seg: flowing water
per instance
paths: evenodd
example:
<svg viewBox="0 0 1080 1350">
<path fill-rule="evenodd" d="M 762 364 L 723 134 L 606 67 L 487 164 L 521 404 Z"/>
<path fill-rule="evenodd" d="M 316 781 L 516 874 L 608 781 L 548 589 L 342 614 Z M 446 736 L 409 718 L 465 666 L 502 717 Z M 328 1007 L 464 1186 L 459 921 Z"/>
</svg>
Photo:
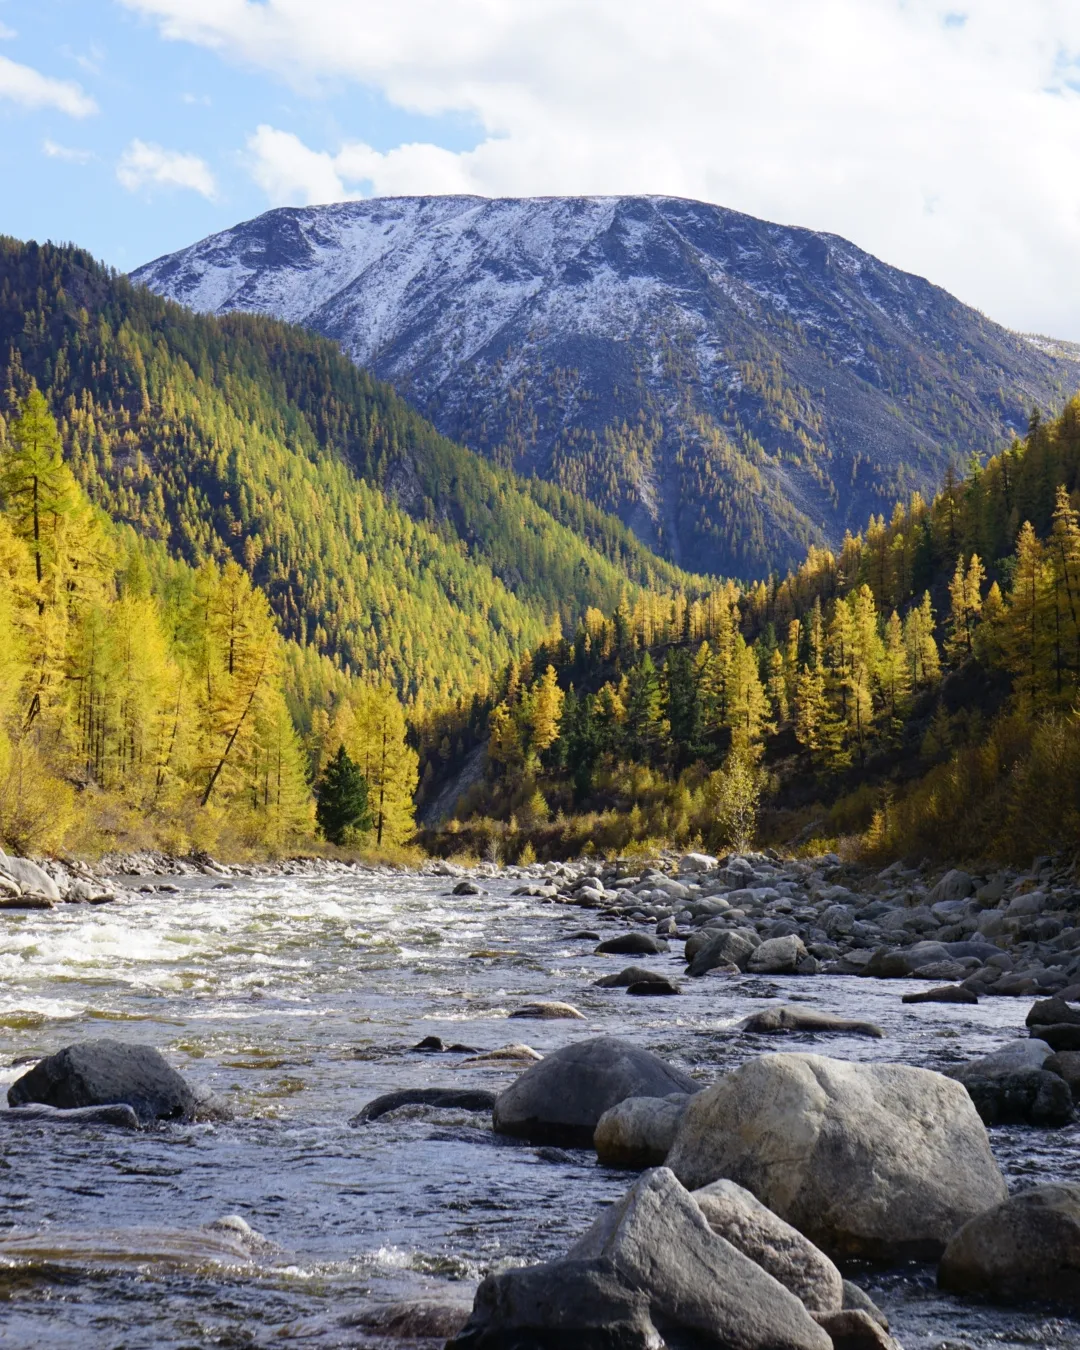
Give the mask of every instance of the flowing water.
<svg viewBox="0 0 1080 1350">
<path fill-rule="evenodd" d="M 598 1167 L 591 1153 L 544 1150 L 494 1136 L 484 1115 L 413 1108 L 352 1129 L 348 1119 L 380 1092 L 420 1085 L 502 1088 L 520 1070 L 462 1065 L 465 1053 L 419 1054 L 410 1048 L 430 1034 L 483 1051 L 523 1040 L 542 1052 L 593 1033 L 620 1034 L 681 1065 L 706 1082 L 751 1055 L 778 1048 L 776 1039 L 741 1037 L 735 1024 L 769 997 L 803 998 L 826 1010 L 879 1021 L 888 1038 L 788 1036 L 782 1048 L 938 1067 L 991 1050 L 1021 1031 L 1027 1002 L 1001 999 L 970 1006 L 900 1005 L 909 983 L 820 976 L 810 980 L 708 978 L 685 983 L 683 997 L 641 1000 L 591 983 L 627 963 L 571 936 L 598 916 L 510 896 L 514 881 L 488 880 L 486 896 L 450 898 L 446 879 L 371 874 L 328 878 L 236 879 L 227 891 L 205 878 L 180 879 L 181 894 L 141 895 L 114 906 L 0 914 L 0 1088 L 24 1071 L 25 1062 L 76 1040 L 103 1035 L 158 1046 L 189 1079 L 230 1099 L 236 1120 L 131 1133 L 106 1127 L 7 1124 L 0 1135 L 0 1346 L 73 1347 L 89 1350 L 216 1346 L 333 1347 L 369 1344 L 357 1322 L 365 1307 L 420 1295 L 466 1298 L 487 1268 L 556 1257 L 631 1180 Z M 937 1295 L 929 1269 L 857 1275 L 884 1308 L 905 1348 L 1080 1347 L 1080 1325 L 1046 1309 L 998 1310 Z M 255 1268 L 180 1258 L 167 1230 L 195 1229 L 233 1213 L 286 1249 L 286 1254 Z M 993 1130 L 994 1147 L 1012 1188 L 1069 1177 L 1080 1131 Z M 507 1021 L 511 1009 L 538 998 L 571 1001 L 585 1021 Z M 682 969 L 675 949 L 649 963 L 672 974 Z"/>
</svg>

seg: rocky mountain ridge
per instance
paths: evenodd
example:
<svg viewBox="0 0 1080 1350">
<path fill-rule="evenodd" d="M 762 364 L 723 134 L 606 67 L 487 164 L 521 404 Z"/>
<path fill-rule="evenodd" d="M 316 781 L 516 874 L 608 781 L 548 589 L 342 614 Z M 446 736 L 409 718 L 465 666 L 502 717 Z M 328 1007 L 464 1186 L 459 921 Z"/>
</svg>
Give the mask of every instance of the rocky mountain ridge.
<svg viewBox="0 0 1080 1350">
<path fill-rule="evenodd" d="M 799 561 L 809 542 L 833 543 L 914 489 L 929 492 L 974 452 L 984 455 L 1026 425 L 1031 406 L 1054 410 L 1080 383 L 1080 361 L 1070 346 L 1011 333 L 923 279 L 890 267 L 837 236 L 765 222 L 717 206 L 669 197 L 489 199 L 461 196 L 385 198 L 273 211 L 139 268 L 133 279 L 200 311 L 256 311 L 302 324 L 338 341 L 352 359 L 390 381 L 442 431 L 504 464 L 571 489 L 619 515 L 652 548 L 694 570 L 749 576 Z"/>
</svg>

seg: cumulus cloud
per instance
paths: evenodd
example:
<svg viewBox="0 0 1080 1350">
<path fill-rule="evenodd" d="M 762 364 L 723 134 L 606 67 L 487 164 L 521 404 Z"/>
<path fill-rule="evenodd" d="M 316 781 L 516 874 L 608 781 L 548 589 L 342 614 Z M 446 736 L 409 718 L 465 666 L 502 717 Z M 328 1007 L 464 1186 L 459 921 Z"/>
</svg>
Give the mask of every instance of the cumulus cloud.
<svg viewBox="0 0 1080 1350">
<path fill-rule="evenodd" d="M 42 74 L 34 68 L 18 63 L 0 54 L 0 98 L 8 99 L 29 110 L 51 108 L 76 118 L 82 118 L 98 112 L 97 104 L 77 83 L 53 78 Z M 13 36 L 9 29 L 2 36 Z"/>
<path fill-rule="evenodd" d="M 192 42 L 271 73 L 308 95 L 360 82 L 412 113 L 466 115 L 477 125 L 477 148 L 453 153 L 435 145 L 403 145 L 382 154 L 359 142 L 312 150 L 286 130 L 261 127 L 249 146 L 253 171 L 272 200 L 325 200 L 362 193 L 472 191 L 487 194 L 658 192 L 699 197 L 770 218 L 836 231 L 892 262 L 927 275 L 1006 322 L 1080 338 L 1080 297 L 1066 284 L 1080 249 L 1080 178 L 1069 170 L 1080 154 L 1080 7 L 1071 0 L 951 0 L 666 0 L 557 0 L 341 0 L 123 0 L 130 7 L 156 18 L 165 37 Z"/>
<path fill-rule="evenodd" d="M 211 200 L 216 194 L 216 185 L 212 172 L 204 160 L 194 154 L 164 149 L 159 145 L 135 138 L 128 144 L 117 165 L 116 174 L 121 185 L 133 192 L 146 188 L 160 187 L 192 190 Z"/>
</svg>

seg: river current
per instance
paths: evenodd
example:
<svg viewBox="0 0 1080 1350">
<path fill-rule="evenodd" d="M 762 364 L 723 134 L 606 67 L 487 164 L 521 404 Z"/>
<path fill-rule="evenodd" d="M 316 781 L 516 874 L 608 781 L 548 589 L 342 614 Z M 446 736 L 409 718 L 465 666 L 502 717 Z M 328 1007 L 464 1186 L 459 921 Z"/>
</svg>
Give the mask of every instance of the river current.
<svg viewBox="0 0 1080 1350">
<path fill-rule="evenodd" d="M 236 1120 L 131 1133 L 106 1127 L 6 1125 L 0 1135 L 0 1346 L 126 1350 L 213 1346 L 326 1348 L 375 1344 L 358 1325 L 365 1307 L 420 1295 L 466 1297 L 489 1267 L 556 1257 L 633 1178 L 598 1167 L 592 1153 L 545 1150 L 494 1136 L 485 1115 L 411 1108 L 354 1129 L 348 1119 L 378 1094 L 411 1085 L 503 1088 L 521 1068 L 464 1065 L 465 1053 L 419 1054 L 410 1048 L 428 1035 L 484 1051 L 522 1040 L 542 1053 L 591 1034 L 620 1034 L 710 1081 L 750 1056 L 782 1048 L 940 1068 L 994 1049 L 1022 1031 L 1027 1000 L 986 999 L 978 1006 L 900 1004 L 911 983 L 842 977 L 685 979 L 681 998 L 638 998 L 592 983 L 627 963 L 572 935 L 598 923 L 596 914 L 513 896 L 514 880 L 484 880 L 487 895 L 451 898 L 447 879 L 389 874 L 234 880 L 224 890 L 208 877 L 178 878 L 179 894 L 142 894 L 110 906 L 0 914 L 0 1091 L 21 1074 L 27 1061 L 80 1039 L 102 1036 L 156 1045 L 188 1079 L 229 1099 Z M 937 1294 L 930 1268 L 854 1274 L 886 1311 L 905 1350 L 1080 1346 L 1080 1325 L 1047 1309 L 995 1309 Z M 287 1251 L 260 1269 L 162 1259 L 162 1230 L 193 1229 L 234 1213 Z M 1080 1131 L 1016 1128 L 991 1130 L 992 1144 L 1012 1189 L 1072 1177 Z M 887 1038 L 740 1035 L 738 1022 L 773 996 L 882 1024 Z M 585 1013 L 586 1021 L 508 1021 L 511 1010 L 535 999 L 565 999 Z M 646 960 L 666 974 L 682 973 L 681 951 Z"/>
</svg>

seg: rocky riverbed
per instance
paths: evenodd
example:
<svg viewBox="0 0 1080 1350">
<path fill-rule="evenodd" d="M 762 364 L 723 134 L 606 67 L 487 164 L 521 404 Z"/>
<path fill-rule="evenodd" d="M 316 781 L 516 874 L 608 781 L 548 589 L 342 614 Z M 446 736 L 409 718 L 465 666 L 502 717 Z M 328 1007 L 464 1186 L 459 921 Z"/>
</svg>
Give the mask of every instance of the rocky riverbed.
<svg viewBox="0 0 1080 1350">
<path fill-rule="evenodd" d="M 1040 862 L 1027 872 L 975 876 L 896 867 L 868 875 L 829 857 L 796 864 L 761 855 L 716 860 L 693 854 L 652 868 L 583 864 L 466 872 L 444 863 L 410 875 L 301 860 L 270 870 L 148 857 L 109 860 L 101 870 L 43 863 L 54 889 L 1 859 L 0 1072 L 5 1089 L 59 1048 L 97 1038 L 157 1047 L 197 1094 L 227 1110 L 134 1129 L 115 1119 L 5 1118 L 3 1132 L 0 1342 L 69 1346 L 338 1345 L 443 1343 L 448 1305 L 464 1310 L 484 1273 L 562 1257 L 637 1174 L 602 1166 L 583 1136 L 549 1140 L 492 1130 L 490 1111 L 474 1110 L 562 1047 L 613 1034 L 669 1066 L 669 1123 L 679 1118 L 680 1096 L 776 1051 L 948 1072 L 965 1083 L 1010 1191 L 1070 1180 L 1077 1137 L 1071 1092 L 1080 959 L 1080 891 L 1069 871 Z M 844 1266 L 890 1318 L 892 1333 L 905 1347 L 1080 1346 L 1080 1327 L 1058 1308 L 1028 1303 L 996 1308 L 969 1294 L 937 1291 L 935 1263 Z M 375 1097 L 421 1090 L 430 1098 L 351 1123 Z M 627 1162 L 658 1162 L 671 1142 L 654 1118 L 649 1152 Z M 432 1089 L 450 1091 L 458 1105 L 432 1104 Z M 927 1003 L 902 1001 L 945 988 Z"/>
</svg>

